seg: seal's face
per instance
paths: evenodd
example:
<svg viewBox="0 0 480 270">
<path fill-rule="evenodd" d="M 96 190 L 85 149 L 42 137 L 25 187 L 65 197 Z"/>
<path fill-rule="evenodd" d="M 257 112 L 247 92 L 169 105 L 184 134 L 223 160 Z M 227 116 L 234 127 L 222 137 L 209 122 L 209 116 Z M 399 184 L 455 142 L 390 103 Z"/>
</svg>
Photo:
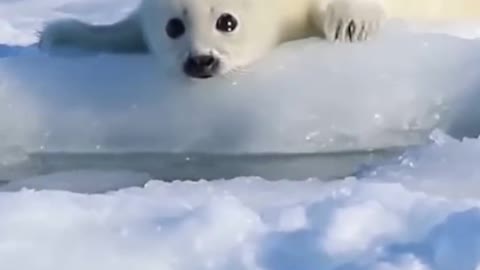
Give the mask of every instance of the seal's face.
<svg viewBox="0 0 480 270">
<path fill-rule="evenodd" d="M 262 14 L 257 1 L 253 0 L 147 0 L 142 9 L 142 17 L 146 32 L 145 36 L 152 49 L 160 55 L 174 55 L 179 67 L 185 75 L 194 78 L 208 78 L 218 75 L 222 75 L 240 68 L 252 62 L 259 57 L 272 46 L 273 40 L 272 31 L 266 31 L 269 22 L 263 18 L 266 14 Z"/>
</svg>

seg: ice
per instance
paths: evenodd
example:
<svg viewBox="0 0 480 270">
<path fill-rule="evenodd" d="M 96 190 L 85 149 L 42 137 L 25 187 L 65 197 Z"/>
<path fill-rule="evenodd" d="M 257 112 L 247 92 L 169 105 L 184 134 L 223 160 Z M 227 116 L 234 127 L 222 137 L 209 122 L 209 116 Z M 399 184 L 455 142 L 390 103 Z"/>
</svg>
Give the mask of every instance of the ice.
<svg viewBox="0 0 480 270">
<path fill-rule="evenodd" d="M 425 142 L 432 129 L 440 127 L 448 130 L 452 123 L 458 126 L 456 109 L 465 107 L 463 100 L 472 100 L 471 96 L 477 93 L 480 42 L 440 35 L 419 35 L 395 32 L 378 41 L 366 44 L 333 46 L 315 39 L 289 44 L 277 50 L 247 73 L 204 82 L 190 83 L 182 78 L 178 66 L 158 67 L 149 56 L 49 56 L 32 52 L 25 55 L 4 58 L 0 63 L 0 71 L 3 75 L 2 94 L 5 104 L 1 128 L 9 131 L 1 144 L 5 147 L 20 147 L 26 151 L 142 151 L 228 153 L 307 153 L 341 151 L 411 145 Z M 458 136 L 477 135 L 478 123 L 473 120 L 455 130 Z"/>
<path fill-rule="evenodd" d="M 480 269 L 480 193 L 478 161 L 480 157 L 478 96 L 480 88 L 480 46 L 478 26 L 458 24 L 446 26 L 406 29 L 395 25 L 377 40 L 366 44 L 332 46 L 313 39 L 288 44 L 277 50 L 243 74 L 196 84 L 182 83 L 172 62 L 159 67 L 147 56 L 84 55 L 70 52 L 60 55 L 44 55 L 31 45 L 41 24 L 50 19 L 71 16 L 97 22 L 111 22 L 127 13 L 137 2 L 132 0 L 5 0 L 0 3 L 0 158 L 3 166 L 24 161 L 30 152 L 41 151 L 106 152 L 121 153 L 144 150 L 184 153 L 195 151 L 211 153 L 257 153 L 344 152 L 351 155 L 350 150 L 415 145 L 396 159 L 384 159 L 378 166 L 367 168 L 354 177 L 325 182 L 323 178 L 290 177 L 291 170 L 308 172 L 307 168 L 295 162 L 286 167 L 274 166 L 272 170 L 288 179 L 270 182 L 254 175 L 214 181 L 160 181 L 142 172 L 90 170 L 76 170 L 26 177 L 0 186 L 0 264 L 2 270 L 77 270 L 167 269 L 330 270 L 463 270 Z M 325 171 L 341 167 L 340 162 L 322 160 Z M 184 168 L 177 162 L 160 166 L 161 170 Z M 232 171 L 227 166 L 217 170 Z M 209 165 L 222 164 L 218 159 Z"/>
<path fill-rule="evenodd" d="M 112 171 L 76 170 L 74 171 L 70 171 L 47 174 L 47 175 L 28 178 L 24 178 L 17 181 L 13 181 L 2 186 L 1 186 L 0 190 L 5 191 L 17 191 L 26 187 L 38 190 L 51 189 L 85 193 L 98 193 L 110 191 L 133 186 L 142 186 L 151 179 L 149 175 L 145 173 L 136 173 L 129 171 L 124 171 L 118 170 Z M 68 182 L 64 180 L 68 178 Z"/>
<path fill-rule="evenodd" d="M 436 143 L 432 145 L 416 150 L 409 151 L 396 160 L 393 165 L 386 165 L 376 169 L 368 173 L 372 178 L 382 182 L 386 179 L 392 179 L 391 181 L 401 182 L 409 188 L 452 198 L 478 198 L 479 194 L 478 189 L 478 180 L 480 176 L 480 171 L 477 170 L 476 161 L 479 157 L 480 149 L 479 139 L 465 139 L 461 141 L 455 140 L 436 130 L 431 137 Z M 391 167 L 396 168 L 391 171 Z M 417 179 L 423 179 L 419 182 Z"/>
</svg>

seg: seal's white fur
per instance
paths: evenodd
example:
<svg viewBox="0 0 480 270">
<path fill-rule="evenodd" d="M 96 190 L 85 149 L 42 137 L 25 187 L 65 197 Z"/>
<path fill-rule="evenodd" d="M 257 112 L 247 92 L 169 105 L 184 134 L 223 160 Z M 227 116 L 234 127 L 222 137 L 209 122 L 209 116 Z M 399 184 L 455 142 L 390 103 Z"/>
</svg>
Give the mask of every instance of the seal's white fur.
<svg viewBox="0 0 480 270">
<path fill-rule="evenodd" d="M 144 52 L 151 51 L 158 56 L 167 57 L 173 55 L 178 59 L 183 59 L 189 54 L 212 54 L 221 61 L 219 73 L 225 73 L 251 63 L 282 42 L 312 36 L 319 36 L 331 41 L 354 42 L 366 40 L 377 32 L 386 18 L 405 18 L 426 20 L 480 17 L 480 0 L 290 0 L 143 0 L 135 11 L 123 20 L 111 25 L 92 25 L 74 20 L 63 20 L 48 24 L 42 32 L 39 44 L 42 49 L 51 49 L 62 46 L 73 46 L 88 50 L 112 52 Z M 238 19 L 239 27 L 232 33 L 220 33 L 214 28 L 217 18 L 223 13 L 230 13 Z M 180 38 L 172 40 L 165 33 L 165 24 L 173 17 L 181 18 L 186 23 L 186 34 Z"/>
</svg>

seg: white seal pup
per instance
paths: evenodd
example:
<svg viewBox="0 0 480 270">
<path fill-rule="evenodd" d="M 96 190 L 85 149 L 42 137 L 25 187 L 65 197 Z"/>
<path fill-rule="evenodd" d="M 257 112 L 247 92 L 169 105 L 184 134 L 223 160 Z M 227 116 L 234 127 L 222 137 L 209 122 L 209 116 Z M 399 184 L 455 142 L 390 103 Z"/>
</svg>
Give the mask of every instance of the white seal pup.
<svg viewBox="0 0 480 270">
<path fill-rule="evenodd" d="M 66 46 L 101 52 L 120 53 L 136 53 L 151 52 L 160 58 L 174 56 L 185 74 L 194 78 L 209 78 L 216 75 L 228 73 L 255 61 L 283 42 L 314 36 L 320 37 L 330 41 L 355 42 L 367 40 L 376 34 L 386 18 L 407 18 L 424 20 L 475 17 L 480 18 L 480 0 L 142 0 L 137 9 L 126 18 L 112 25 L 93 25 L 75 20 L 65 19 L 47 24 L 41 33 L 39 44 L 40 48 L 48 50 Z"/>
</svg>

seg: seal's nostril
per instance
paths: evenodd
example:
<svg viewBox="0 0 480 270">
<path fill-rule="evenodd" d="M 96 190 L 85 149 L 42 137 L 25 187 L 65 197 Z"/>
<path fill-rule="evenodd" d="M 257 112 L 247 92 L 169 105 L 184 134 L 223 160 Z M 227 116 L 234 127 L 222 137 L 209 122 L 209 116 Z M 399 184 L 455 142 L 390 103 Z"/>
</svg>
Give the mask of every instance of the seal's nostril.
<svg viewBox="0 0 480 270">
<path fill-rule="evenodd" d="M 206 78 L 211 77 L 217 72 L 219 68 L 220 62 L 217 58 L 211 55 L 198 55 L 196 56 L 192 56 L 188 57 L 184 64 L 183 69 L 186 74 L 192 77 L 201 78 Z"/>
<path fill-rule="evenodd" d="M 215 59 L 213 56 L 209 55 L 201 55 L 199 56 L 191 57 L 191 59 L 195 64 L 199 66 L 208 67 L 214 64 L 215 60 Z"/>
</svg>

